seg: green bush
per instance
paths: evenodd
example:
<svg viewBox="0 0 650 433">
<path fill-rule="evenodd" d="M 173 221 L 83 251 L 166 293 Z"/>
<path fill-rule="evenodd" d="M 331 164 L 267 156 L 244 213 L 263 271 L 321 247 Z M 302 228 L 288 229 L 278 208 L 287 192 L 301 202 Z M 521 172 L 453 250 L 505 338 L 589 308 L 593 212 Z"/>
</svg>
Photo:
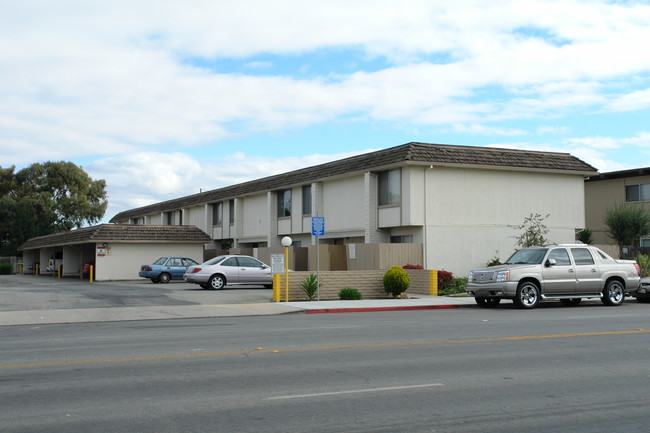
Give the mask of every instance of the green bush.
<svg viewBox="0 0 650 433">
<path fill-rule="evenodd" d="M 362 295 L 356 288 L 346 287 L 348 288 L 344 288 L 339 291 L 339 298 L 342 300 L 360 300 L 362 299 Z"/>
<path fill-rule="evenodd" d="M 312 273 L 301 282 L 301 287 L 303 291 L 310 301 L 316 296 L 320 284 L 315 274 Z"/>
<path fill-rule="evenodd" d="M 646 277 L 650 276 L 650 259 L 648 255 L 640 254 L 636 257 L 637 264 L 639 265 L 641 273 L 641 277 Z"/>
<path fill-rule="evenodd" d="M 386 293 L 392 295 L 393 297 L 397 297 L 407 290 L 410 284 L 410 278 L 408 274 L 404 269 L 399 266 L 393 266 L 387 270 L 383 278 L 383 283 Z"/>
<path fill-rule="evenodd" d="M 468 279 L 467 277 L 453 277 L 450 282 L 445 288 L 439 289 L 438 294 L 441 296 L 443 296 L 460 293 L 465 293 L 467 285 Z"/>
<path fill-rule="evenodd" d="M 0 274 L 4 275 L 8 275 L 12 273 L 12 264 L 10 263 L 0 263 Z"/>
</svg>

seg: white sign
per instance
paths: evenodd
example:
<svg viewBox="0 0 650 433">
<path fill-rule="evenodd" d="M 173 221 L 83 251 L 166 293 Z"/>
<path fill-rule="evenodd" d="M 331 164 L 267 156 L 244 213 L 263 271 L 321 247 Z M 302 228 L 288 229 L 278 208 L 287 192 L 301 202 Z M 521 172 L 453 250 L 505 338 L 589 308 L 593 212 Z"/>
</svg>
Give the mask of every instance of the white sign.
<svg viewBox="0 0 650 433">
<path fill-rule="evenodd" d="M 285 269 L 284 260 L 284 254 L 271 254 L 271 270 L 272 274 L 280 274 L 284 273 Z"/>
</svg>

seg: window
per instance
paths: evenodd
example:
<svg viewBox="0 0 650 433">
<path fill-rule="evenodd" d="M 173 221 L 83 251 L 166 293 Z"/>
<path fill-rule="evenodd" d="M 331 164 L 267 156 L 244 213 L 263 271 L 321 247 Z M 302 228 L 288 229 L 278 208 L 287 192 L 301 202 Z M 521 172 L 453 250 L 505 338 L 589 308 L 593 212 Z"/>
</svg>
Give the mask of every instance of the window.
<svg viewBox="0 0 650 433">
<path fill-rule="evenodd" d="M 238 266 L 237 259 L 236 257 L 231 257 L 227 259 L 220 265 L 223 266 L 236 267 Z"/>
<path fill-rule="evenodd" d="M 312 202 L 311 189 L 311 185 L 306 185 L 302 187 L 302 215 L 312 215 Z"/>
<path fill-rule="evenodd" d="M 398 236 L 391 236 L 391 238 L 390 242 L 393 243 L 413 243 L 413 236 L 411 235 L 402 235 Z"/>
<path fill-rule="evenodd" d="M 166 212 L 165 215 L 165 221 L 167 225 L 174 225 L 175 223 L 175 212 Z"/>
<path fill-rule="evenodd" d="M 240 267 L 261 268 L 265 265 L 264 264 L 257 260 L 253 258 L 249 257 L 238 257 L 238 263 Z"/>
<path fill-rule="evenodd" d="M 398 169 L 378 173 L 378 203 L 380 206 L 389 205 L 399 205 L 401 200 L 401 171 Z"/>
<path fill-rule="evenodd" d="M 595 263 L 592 256 L 588 249 L 584 248 L 572 248 L 571 251 L 576 265 L 590 265 Z"/>
<path fill-rule="evenodd" d="M 640 240 L 640 247 L 650 247 L 650 238 L 643 238 L 641 239 Z"/>
<path fill-rule="evenodd" d="M 277 217 L 281 218 L 282 217 L 287 217 L 291 216 L 291 190 L 281 190 L 277 192 Z"/>
<path fill-rule="evenodd" d="M 626 193 L 626 202 L 650 201 L 650 183 L 646 183 L 647 184 L 626 185 L 625 189 Z"/>
<path fill-rule="evenodd" d="M 213 209 L 212 218 L 212 225 L 214 226 L 218 226 L 222 225 L 223 219 L 223 204 L 224 203 L 220 202 L 212 205 Z"/>
<path fill-rule="evenodd" d="M 229 224 L 232 225 L 235 223 L 235 201 L 236 200 L 232 199 L 230 200 L 229 201 Z"/>
<path fill-rule="evenodd" d="M 556 259 L 556 265 L 559 266 L 567 265 L 571 265 L 570 259 L 567 250 L 562 248 L 552 250 L 549 254 L 548 259 Z"/>
</svg>

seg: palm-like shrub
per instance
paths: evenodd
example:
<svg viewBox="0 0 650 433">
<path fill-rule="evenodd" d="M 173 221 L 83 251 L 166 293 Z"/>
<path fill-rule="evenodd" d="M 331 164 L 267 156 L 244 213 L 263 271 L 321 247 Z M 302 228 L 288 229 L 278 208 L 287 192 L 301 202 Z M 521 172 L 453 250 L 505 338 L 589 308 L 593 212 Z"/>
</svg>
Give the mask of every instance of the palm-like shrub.
<svg viewBox="0 0 650 433">
<path fill-rule="evenodd" d="M 387 294 L 397 297 L 407 290 L 410 284 L 410 278 L 408 274 L 404 269 L 399 266 L 393 266 L 387 270 L 384 276 L 383 281 L 384 288 Z"/>
<path fill-rule="evenodd" d="M 312 273 L 301 282 L 301 287 L 303 291 L 310 301 L 313 299 L 317 292 L 320 284 L 315 274 Z"/>
</svg>

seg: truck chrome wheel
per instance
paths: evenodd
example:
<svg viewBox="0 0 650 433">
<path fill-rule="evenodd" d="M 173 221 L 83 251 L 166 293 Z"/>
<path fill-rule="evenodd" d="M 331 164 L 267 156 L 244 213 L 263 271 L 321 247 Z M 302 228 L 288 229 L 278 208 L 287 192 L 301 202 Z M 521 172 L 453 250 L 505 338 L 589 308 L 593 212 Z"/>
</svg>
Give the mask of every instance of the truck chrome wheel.
<svg viewBox="0 0 650 433">
<path fill-rule="evenodd" d="M 513 300 L 516 305 L 520 308 L 532 309 L 532 308 L 536 307 L 539 302 L 540 297 L 540 293 L 539 289 L 536 284 L 532 282 L 527 281 L 519 284 L 514 300 Z"/>
<path fill-rule="evenodd" d="M 622 304 L 624 300 L 625 296 L 625 291 L 624 287 L 618 280 L 613 280 L 608 282 L 603 292 L 602 302 L 606 305 L 613 306 L 617 306 Z"/>
</svg>

